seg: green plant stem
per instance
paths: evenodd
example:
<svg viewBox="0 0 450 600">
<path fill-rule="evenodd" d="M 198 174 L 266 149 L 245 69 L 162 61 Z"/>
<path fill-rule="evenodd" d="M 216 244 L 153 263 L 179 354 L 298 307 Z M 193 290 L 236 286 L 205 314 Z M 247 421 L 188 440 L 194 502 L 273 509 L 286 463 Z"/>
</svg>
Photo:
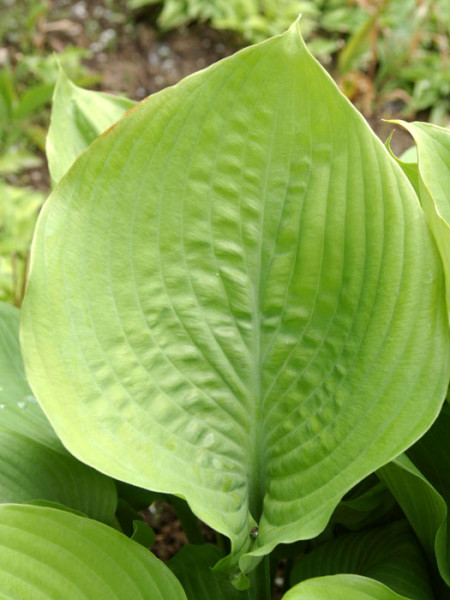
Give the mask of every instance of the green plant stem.
<svg viewBox="0 0 450 600">
<path fill-rule="evenodd" d="M 270 555 L 264 557 L 255 569 L 248 575 L 250 580 L 249 599 L 252 600 L 270 600 L 272 596 L 270 570 Z"/>
</svg>

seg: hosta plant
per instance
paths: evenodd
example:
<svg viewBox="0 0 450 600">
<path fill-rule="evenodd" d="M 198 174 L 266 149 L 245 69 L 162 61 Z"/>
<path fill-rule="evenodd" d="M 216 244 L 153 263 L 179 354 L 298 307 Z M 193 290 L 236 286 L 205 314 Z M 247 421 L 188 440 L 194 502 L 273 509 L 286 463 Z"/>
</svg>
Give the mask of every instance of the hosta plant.
<svg viewBox="0 0 450 600">
<path fill-rule="evenodd" d="M 30 391 L 23 374 L 16 340 L 17 312 L 4 309 L 3 327 L 10 332 L 1 360 L 16 363 L 15 373 L 5 368 L 4 435 L 47 448 L 55 454 L 26 462 L 12 473 L 4 466 L 4 505 L 0 507 L 1 594 L 15 598 L 67 598 L 268 599 L 284 576 L 285 600 L 339 598 L 392 600 L 446 598 L 450 582 L 446 504 L 450 495 L 449 452 L 445 435 L 449 412 L 443 407 L 449 379 L 449 337 L 447 301 L 450 133 L 444 129 L 424 124 L 404 124 L 416 139 L 417 159 L 413 164 L 396 161 L 305 48 L 297 21 L 286 33 L 245 50 L 140 103 L 102 134 L 74 161 L 82 138 L 86 146 L 125 104 L 78 90 L 62 79 L 56 89 L 47 153 L 54 181 L 61 179 L 42 210 L 34 238 L 29 281 L 21 316 L 21 345 Z M 185 546 L 166 566 L 143 548 L 152 544 L 142 523 L 129 528 L 114 506 L 143 508 L 158 493 L 174 504 L 196 544 Z M 48 474 L 62 457 L 83 494 L 77 503 L 64 487 L 56 491 Z M 200 544 L 197 517 L 216 532 L 219 545 Z M 38 399 L 29 403 L 39 422 L 36 438 L 20 394 Z M 26 469 L 32 464 L 42 486 L 25 490 Z M 97 489 L 91 504 L 86 503 L 91 487 Z"/>
</svg>

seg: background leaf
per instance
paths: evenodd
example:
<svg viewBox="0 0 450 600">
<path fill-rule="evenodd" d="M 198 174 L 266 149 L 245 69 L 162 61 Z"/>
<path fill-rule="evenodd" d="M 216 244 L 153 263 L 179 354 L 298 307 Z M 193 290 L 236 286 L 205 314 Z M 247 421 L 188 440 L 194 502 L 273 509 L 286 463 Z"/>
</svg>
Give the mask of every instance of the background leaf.
<svg viewBox="0 0 450 600">
<path fill-rule="evenodd" d="M 48 421 L 39 406 L 29 386 L 25 375 L 19 343 L 19 309 L 5 303 L 0 303 L 0 425 L 7 430 L 26 436 L 48 447 L 63 452 L 62 446 Z"/>
<path fill-rule="evenodd" d="M 446 583 L 450 586 L 449 540 L 448 529 L 448 505 L 450 501 L 450 453 L 448 449 L 448 433 L 450 426 L 450 408 L 445 404 L 441 414 L 430 430 L 408 451 L 408 456 L 402 455 L 378 471 L 379 475 L 387 484 L 401 506 L 423 547 L 431 563 L 437 563 L 440 574 Z"/>
<path fill-rule="evenodd" d="M 211 570 L 223 556 L 217 547 L 209 544 L 201 545 L 186 545 L 170 561 L 168 565 L 182 585 L 189 600 L 246 600 L 250 598 L 248 592 L 240 592 L 234 589 L 228 577 Z"/>
<path fill-rule="evenodd" d="M 77 460 L 67 452 L 58 439 L 32 394 L 25 377 L 18 339 L 19 319 L 19 310 L 13 307 L 0 302 L 0 503 L 25 502 L 39 499 L 61 503 L 78 510 L 96 519 L 111 523 L 117 503 L 117 493 L 113 481 Z"/>
<path fill-rule="evenodd" d="M 413 137 L 416 143 L 418 160 L 417 165 L 413 163 L 407 163 L 402 166 L 414 185 L 419 179 L 419 196 L 431 230 L 434 236 L 442 258 L 446 275 L 447 289 L 447 304 L 450 318 L 450 130 L 432 124 L 419 122 L 409 123 L 402 121 L 391 121 L 406 129 Z"/>
<path fill-rule="evenodd" d="M 93 140 L 122 116 L 124 112 L 132 108 L 136 103 L 126 98 L 110 94 L 82 89 L 71 82 L 61 67 L 54 92 L 50 126 L 47 138 L 46 151 L 52 183 L 57 183 L 70 167 L 80 153 L 86 149 Z"/>
<path fill-rule="evenodd" d="M 400 596 L 379 582 L 368 578 L 355 575 L 335 575 L 310 579 L 299 584 L 290 590 L 284 595 L 282 600 L 329 600 L 331 597 L 334 600 L 409 600 L 404 596 Z"/>
<path fill-rule="evenodd" d="M 60 600 L 62 596 L 71 600 L 84 600 L 88 598 L 105 598 L 115 600 L 186 600 L 181 586 L 166 566 L 147 550 L 111 528 L 97 522 L 65 511 L 42 507 L 0 504 L 0 596 L 13 600 L 30 599 Z"/>
<path fill-rule="evenodd" d="M 333 514 L 331 521 L 332 524 L 339 524 L 352 531 L 384 524 L 389 517 L 394 517 L 397 505 L 394 497 L 385 484 L 374 475 L 371 475 L 354 488 L 341 500 Z"/>
<path fill-rule="evenodd" d="M 43 208 L 34 243 L 31 272 L 23 313 L 22 340 L 29 378 L 56 431 L 73 454 L 106 473 L 138 486 L 185 497 L 197 517 L 232 540 L 232 558 L 224 567 L 234 572 L 240 554 L 254 552 L 239 563 L 245 571 L 278 543 L 314 537 L 324 528 L 340 498 L 356 483 L 417 440 L 437 416 L 447 390 L 449 340 L 441 263 L 416 197 L 404 174 L 369 128 L 305 48 L 296 24 L 285 34 L 245 50 L 144 101 L 82 155 Z M 258 522 L 258 536 L 249 535 Z"/>
<path fill-rule="evenodd" d="M 299 559 L 293 568 L 291 575 L 291 585 L 310 578 L 343 573 L 349 573 L 366 576 L 379 581 L 398 593 L 415 600 L 433 600 L 433 595 L 428 575 L 427 561 L 407 521 L 403 520 L 386 526 L 355 533 L 342 535 L 321 545 Z"/>
</svg>

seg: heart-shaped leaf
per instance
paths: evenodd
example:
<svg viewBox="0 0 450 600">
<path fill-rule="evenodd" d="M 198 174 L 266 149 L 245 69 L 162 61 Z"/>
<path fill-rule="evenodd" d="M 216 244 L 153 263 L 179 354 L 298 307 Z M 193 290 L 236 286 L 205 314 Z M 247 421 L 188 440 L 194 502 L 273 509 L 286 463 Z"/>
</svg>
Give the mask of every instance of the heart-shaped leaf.
<svg viewBox="0 0 450 600">
<path fill-rule="evenodd" d="M 60 600 L 64 598 L 72 600 L 84 600 L 91 598 L 114 600 L 187 600 L 182 587 L 167 567 L 146 549 L 110 527 L 66 511 L 34 506 L 0 504 L 0 597 L 10 600 Z"/>
<path fill-rule="evenodd" d="M 415 442 L 437 416 L 448 384 L 449 342 L 442 267 L 417 198 L 403 172 L 305 47 L 296 23 L 283 35 L 247 49 L 146 100 L 91 145 L 65 177 L 44 207 L 35 237 L 29 285 L 23 309 L 22 343 L 30 382 L 59 436 L 75 455 L 104 472 L 135 485 L 183 496 L 201 519 L 232 540 L 232 562 L 250 549 L 254 554 L 239 561 L 244 572 L 279 543 L 314 537 L 324 528 L 338 501 L 354 484 Z"/>
<path fill-rule="evenodd" d="M 19 310 L 0 302 L 0 503 L 15 502 L 27 502 L 38 499 L 65 504 L 86 514 L 93 518 L 110 523 L 113 518 L 117 501 L 117 492 L 113 481 L 77 460 L 68 453 L 56 436 L 51 426 L 33 396 L 25 377 L 18 339 L 19 321 Z"/>
<path fill-rule="evenodd" d="M 133 107 L 135 103 L 129 99 L 105 93 L 86 90 L 75 85 L 67 76 L 61 67 L 53 96 L 51 121 L 46 143 L 46 150 L 49 168 L 53 185 L 57 183 L 67 171 L 81 152 L 85 150 L 93 140 L 122 116 L 125 111 Z"/>
</svg>

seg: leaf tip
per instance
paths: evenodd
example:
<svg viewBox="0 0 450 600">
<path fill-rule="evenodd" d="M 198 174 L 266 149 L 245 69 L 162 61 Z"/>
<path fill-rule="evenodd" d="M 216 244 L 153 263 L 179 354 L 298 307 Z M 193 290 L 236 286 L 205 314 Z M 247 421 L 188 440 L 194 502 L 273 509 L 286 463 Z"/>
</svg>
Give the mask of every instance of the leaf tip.
<svg viewBox="0 0 450 600">
<path fill-rule="evenodd" d="M 297 17 L 286 32 L 288 34 L 288 38 L 292 40 L 296 45 L 300 45 L 301 47 L 306 48 L 306 46 L 301 33 L 300 21 L 302 17 L 302 13 L 299 13 Z"/>
</svg>

